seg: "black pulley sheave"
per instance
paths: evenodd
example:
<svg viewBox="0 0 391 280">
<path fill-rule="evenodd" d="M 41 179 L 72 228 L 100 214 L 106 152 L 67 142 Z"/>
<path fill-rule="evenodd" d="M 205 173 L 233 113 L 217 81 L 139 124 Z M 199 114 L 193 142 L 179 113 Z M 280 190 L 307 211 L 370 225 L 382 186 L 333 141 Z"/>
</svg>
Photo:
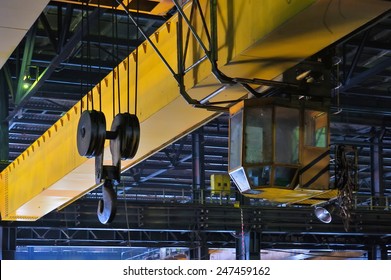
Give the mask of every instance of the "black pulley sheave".
<svg viewBox="0 0 391 280">
<path fill-rule="evenodd" d="M 103 112 L 92 110 L 87 110 L 82 113 L 78 124 L 77 135 L 77 146 L 79 154 L 86 157 L 95 157 L 95 175 L 96 183 L 99 184 L 103 181 L 102 194 L 103 196 L 98 205 L 97 213 L 99 221 L 103 224 L 109 224 L 114 218 L 116 213 L 117 195 L 112 185 L 120 183 L 121 159 L 129 159 L 134 157 L 138 149 L 140 138 L 140 125 L 137 116 L 129 113 L 120 113 L 115 116 L 110 131 L 106 131 L 106 120 Z M 112 165 L 103 165 L 105 139 L 110 140 L 110 148 L 112 156 Z"/>
<path fill-rule="evenodd" d="M 134 157 L 138 149 L 140 138 L 140 126 L 139 121 L 136 115 L 131 114 L 127 113 L 116 114 L 111 127 L 111 131 L 115 131 L 118 132 L 118 139 L 120 142 L 120 151 L 121 159 L 125 160 L 126 159 L 130 159 Z M 113 155 L 114 144 L 115 145 L 113 140 L 110 147 Z"/>
<path fill-rule="evenodd" d="M 83 111 L 78 124 L 77 135 L 77 145 L 78 151 L 81 156 L 90 157 L 94 157 L 99 156 L 102 152 L 104 148 L 104 144 L 106 137 L 106 120 L 104 115 L 102 112 L 93 110 Z"/>
</svg>

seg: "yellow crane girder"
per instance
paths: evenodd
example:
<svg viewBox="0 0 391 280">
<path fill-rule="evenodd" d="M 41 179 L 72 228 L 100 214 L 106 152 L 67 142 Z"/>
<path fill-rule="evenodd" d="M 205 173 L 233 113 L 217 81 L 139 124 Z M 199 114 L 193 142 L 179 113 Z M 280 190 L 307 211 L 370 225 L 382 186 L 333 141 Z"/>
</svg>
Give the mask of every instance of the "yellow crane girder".
<svg viewBox="0 0 391 280">
<path fill-rule="evenodd" d="M 114 0 L 113 1 L 95 0 L 86 1 L 84 0 L 53 0 L 53 1 L 72 4 L 75 4 L 94 7 L 98 7 L 110 9 L 114 8 L 120 10 L 124 10 L 124 8 L 117 3 L 121 3 L 130 10 L 135 12 L 139 12 L 148 14 L 161 15 L 166 15 L 169 10 L 174 6 L 172 0 L 122 0 L 118 1 Z"/>
<path fill-rule="evenodd" d="M 338 1 L 320 0 L 284 1 L 266 0 L 260 1 L 218 1 L 218 16 L 217 20 L 218 40 L 218 62 L 220 70 L 228 76 L 235 77 L 274 79 L 290 67 L 343 37 L 391 8 L 391 3 L 378 0 L 344 0 Z M 77 127 L 81 110 L 91 109 L 94 100 L 94 109 L 102 110 L 106 116 L 106 123 L 110 125 L 116 113 L 127 111 L 127 99 L 131 102 L 130 113 L 134 113 L 136 54 L 132 53 L 59 120 L 40 137 L 4 170 L 0 173 L 1 215 L 2 220 L 10 221 L 21 220 L 29 221 L 36 220 L 48 213 L 70 203 L 97 187 L 94 176 L 94 158 L 88 159 L 78 155 L 76 143 Z M 219 113 L 190 107 L 179 93 L 176 81 L 148 42 L 138 47 L 138 64 L 137 115 L 140 121 L 141 137 L 139 148 L 135 158 L 122 162 L 122 170 L 128 169 L 169 144 L 215 117 Z M 204 60 L 186 74 L 184 82 L 188 93 L 192 98 L 200 100 L 221 87 L 212 73 L 210 63 Z M 151 39 L 168 62 L 176 69 L 177 62 L 176 45 L 178 16 L 174 16 L 152 35 Z M 228 86 L 214 97 L 213 101 L 237 99 L 248 95 L 241 86 Z M 191 38 L 186 58 L 186 68 L 200 60 L 204 54 L 195 40 Z M 201 19 L 197 16 L 194 21 L 199 33 L 204 40 L 206 34 L 202 29 Z M 210 1 L 201 0 L 201 5 L 206 11 Z M 109 162 L 110 151 L 106 145 L 105 154 Z M 184 7 L 185 12 L 189 14 L 191 2 Z M 130 88 L 128 89 L 128 76 L 130 80 Z"/>
</svg>

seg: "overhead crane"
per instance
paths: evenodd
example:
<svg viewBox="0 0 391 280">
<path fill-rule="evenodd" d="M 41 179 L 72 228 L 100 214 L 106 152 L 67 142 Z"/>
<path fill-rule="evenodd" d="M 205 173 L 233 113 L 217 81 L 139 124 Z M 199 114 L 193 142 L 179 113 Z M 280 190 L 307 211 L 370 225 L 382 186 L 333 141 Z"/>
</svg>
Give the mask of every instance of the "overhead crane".
<svg viewBox="0 0 391 280">
<path fill-rule="evenodd" d="M 131 104 L 129 113 L 136 114 L 140 122 L 140 143 L 136 155 L 131 159 L 122 161 L 121 171 L 129 168 L 220 114 L 215 108 L 199 109 L 205 104 L 223 104 L 218 107 L 228 106 L 230 101 L 245 99 L 256 92 L 256 84 L 243 86 L 241 82 L 224 84 L 213 70 L 213 61 L 209 60 L 199 42 L 193 36 L 189 36 L 188 48 L 184 57 L 178 57 L 178 49 L 182 49 L 180 39 L 186 31 L 178 32 L 184 17 L 189 17 L 194 2 L 190 1 L 183 7 L 183 15 L 177 14 L 172 17 L 141 46 L 120 64 L 71 109 L 6 168 L 0 173 L 1 217 L 2 221 L 33 221 L 56 209 L 61 209 L 102 184 L 94 181 L 95 166 L 94 159 L 79 156 L 76 145 L 77 128 L 82 111 L 94 109 L 104 112 L 106 123 L 111 124 L 116 113 L 128 112 L 127 103 Z M 216 60 L 219 71 L 228 77 L 238 77 L 274 81 L 286 70 L 383 14 L 391 8 L 391 3 L 379 0 L 354 0 L 332 1 L 324 0 L 280 1 L 267 0 L 263 1 L 216 1 L 217 15 L 215 19 L 216 35 Z M 192 19 L 192 25 L 203 43 L 208 40 L 200 15 L 195 12 Z M 200 0 L 200 6 L 206 14 L 210 11 L 210 1 Z M 138 70 L 137 112 L 132 102 L 136 100 L 135 79 L 136 65 Z M 104 155 L 110 155 L 108 142 L 104 149 Z M 178 68 L 178 59 L 184 63 Z M 105 156 L 104 163 L 111 161 Z M 174 69 L 174 75 L 168 68 Z M 162 64 L 162 57 L 167 63 Z M 127 84 L 131 81 L 129 91 Z"/>
</svg>

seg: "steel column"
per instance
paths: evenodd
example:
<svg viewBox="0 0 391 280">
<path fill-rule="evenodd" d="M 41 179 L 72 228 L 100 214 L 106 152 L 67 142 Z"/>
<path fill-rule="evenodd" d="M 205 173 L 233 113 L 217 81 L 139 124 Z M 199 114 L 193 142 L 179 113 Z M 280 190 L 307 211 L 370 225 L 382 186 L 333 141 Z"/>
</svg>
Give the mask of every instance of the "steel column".
<svg viewBox="0 0 391 280">
<path fill-rule="evenodd" d="M 246 242 L 247 240 L 246 235 L 248 235 L 248 233 L 243 233 L 238 231 L 236 234 L 237 238 L 236 239 L 236 260 L 246 260 Z"/>
<path fill-rule="evenodd" d="M 371 155 L 371 182 L 372 194 L 373 196 L 381 198 L 384 194 L 383 166 L 383 160 L 382 151 L 383 149 L 382 144 L 384 132 L 384 128 L 382 131 L 376 131 L 373 127 L 373 136 L 371 140 L 372 144 L 370 149 Z M 385 204 L 378 201 L 374 203 L 377 204 L 381 203 L 380 205 Z"/>
<path fill-rule="evenodd" d="M 6 83 L 6 79 L 4 71 L 0 71 L 0 144 L 1 142 L 0 149 L 0 171 L 4 169 L 8 165 L 9 151 L 9 128 L 8 123 L 6 120 L 8 113 L 8 93 Z"/>
<path fill-rule="evenodd" d="M 25 77 L 27 73 L 29 70 L 34 49 L 35 40 L 37 27 L 37 23 L 35 23 L 32 28 L 28 31 L 26 38 L 23 55 L 22 62 L 19 73 L 18 78 L 17 88 L 14 102 L 17 105 L 22 101 L 26 93 L 26 91 L 24 87 Z"/>
<path fill-rule="evenodd" d="M 239 260 L 259 260 L 260 258 L 260 234 L 261 233 L 249 230 L 239 235 L 242 238 L 238 238 L 236 249 L 237 250 L 236 257 Z"/>
<path fill-rule="evenodd" d="M 249 233 L 249 240 L 248 244 L 249 250 L 248 248 L 249 255 L 249 259 L 252 260 L 259 260 L 260 258 L 260 252 L 261 232 L 251 231 Z"/>
<path fill-rule="evenodd" d="M 380 253 L 381 260 L 386 260 L 390 259 L 388 257 L 388 250 L 387 246 L 383 245 L 380 248 L 381 252 Z"/>
<path fill-rule="evenodd" d="M 207 241 L 204 236 L 203 238 L 202 236 L 202 240 L 198 242 L 197 246 L 190 248 L 190 259 L 193 260 L 206 260 L 210 259 L 209 254 L 209 249 L 207 245 Z"/>
<path fill-rule="evenodd" d="M 369 260 L 387 260 L 388 258 L 388 250 L 386 246 L 382 244 L 372 244 L 367 247 L 368 256 L 367 254 L 368 261 Z"/>
<path fill-rule="evenodd" d="M 367 256 L 368 260 L 379 260 L 380 258 L 380 249 L 378 245 L 370 245 L 372 246 L 368 246 L 367 252 Z"/>
<path fill-rule="evenodd" d="M 15 259 L 16 241 L 16 229 L 12 227 L 9 227 L 4 226 L 0 227 L 0 238 L 2 247 L 0 259 L 3 260 L 11 260 Z"/>
<path fill-rule="evenodd" d="M 205 190 L 205 169 L 204 164 L 205 160 L 204 155 L 204 136 L 202 128 L 192 133 L 192 155 L 193 177 L 193 191 L 194 195 L 193 198 L 195 202 L 203 203 L 203 199 L 202 195 Z"/>
</svg>

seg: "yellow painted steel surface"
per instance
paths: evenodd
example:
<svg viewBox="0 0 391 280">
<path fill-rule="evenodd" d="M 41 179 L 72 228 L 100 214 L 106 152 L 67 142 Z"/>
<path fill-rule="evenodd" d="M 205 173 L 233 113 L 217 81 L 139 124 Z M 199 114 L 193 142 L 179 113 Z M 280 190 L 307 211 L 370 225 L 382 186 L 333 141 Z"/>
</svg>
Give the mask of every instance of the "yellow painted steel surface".
<svg viewBox="0 0 391 280">
<path fill-rule="evenodd" d="M 92 1 L 70 0 L 54 0 L 52 1 L 67 3 L 72 4 L 87 5 L 87 1 L 89 6 L 93 7 L 97 7 L 98 5 L 103 8 L 112 9 L 114 4 L 114 9 L 124 10 L 124 8 L 117 3 L 119 2 L 126 6 L 129 6 L 129 9 L 135 11 L 133 12 L 138 12 L 157 15 L 165 15 L 174 5 L 171 0 L 123 0 L 119 1 L 113 0 L 112 3 L 103 1 Z"/>
<path fill-rule="evenodd" d="M 274 188 L 264 188 L 262 194 L 248 194 L 247 197 L 257 198 L 261 198 L 275 202 L 286 204 L 293 204 L 314 205 L 325 202 L 334 198 L 338 195 L 338 190 L 334 189 L 326 190 L 322 190 L 306 189 L 298 188 L 295 190 L 290 190 Z"/>
<path fill-rule="evenodd" d="M 219 49 L 218 56 L 220 69 L 229 76 L 236 77 L 272 79 L 301 60 L 313 54 L 332 43 L 391 8 L 391 3 L 378 0 L 351 0 L 331 1 L 300 0 L 284 1 L 267 0 L 261 1 L 227 0 L 218 2 L 218 29 Z M 79 157 L 76 146 L 76 132 L 81 109 L 81 101 L 51 128 L 4 170 L 0 173 L 1 215 L 3 220 L 35 220 L 55 209 L 69 203 L 95 188 L 94 177 L 94 160 Z M 150 45 L 146 43 L 139 48 L 139 69 L 137 114 L 141 123 L 141 139 L 139 149 L 134 159 L 123 162 L 122 168 L 126 169 L 141 161 L 160 149 L 215 117 L 216 113 L 190 107 L 179 94 L 177 84 Z M 97 86 L 83 100 L 83 110 L 91 107 L 93 98 L 95 109 L 99 109 L 99 91 L 102 99 L 101 109 L 106 114 L 108 129 L 111 124 L 114 114 L 118 113 L 118 94 L 121 100 L 121 112 L 125 112 L 127 107 L 127 76 L 130 76 L 130 89 L 131 113 L 133 113 L 135 66 L 134 53 L 122 63 Z M 187 73 L 185 83 L 189 94 L 196 99 L 203 98 L 221 86 L 212 75 L 209 62 L 205 61 Z M 177 17 L 173 16 L 158 32 L 150 37 L 170 64 L 176 69 L 176 27 Z M 232 100 L 248 94 L 239 86 L 231 86 L 221 93 L 212 100 Z M 204 55 L 197 44 L 191 40 L 186 63 L 188 67 Z M 116 85 L 113 99 L 113 83 L 115 86 L 119 77 L 121 85 L 119 95 Z M 197 24 L 200 34 L 206 34 L 201 29 L 200 18 L 196 18 Z M 210 1 L 202 0 L 201 5 L 205 8 Z M 106 146 L 105 155 L 109 160 L 109 150 Z M 184 9 L 189 13 L 191 3 Z M 113 113 L 113 101 L 116 111 Z"/>
</svg>

